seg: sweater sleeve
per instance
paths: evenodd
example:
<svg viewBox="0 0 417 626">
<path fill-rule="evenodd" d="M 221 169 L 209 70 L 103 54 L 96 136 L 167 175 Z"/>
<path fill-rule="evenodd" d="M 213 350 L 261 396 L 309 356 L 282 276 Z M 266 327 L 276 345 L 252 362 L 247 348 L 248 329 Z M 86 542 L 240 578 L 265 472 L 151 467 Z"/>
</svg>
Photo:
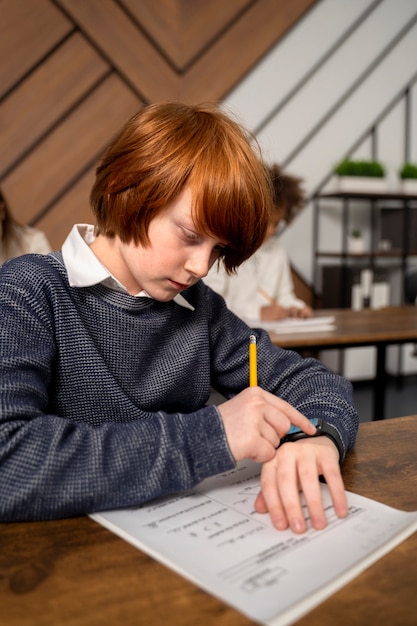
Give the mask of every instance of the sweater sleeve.
<svg viewBox="0 0 417 626">
<path fill-rule="evenodd" d="M 224 300 L 218 294 L 211 294 L 209 299 L 211 303 L 213 319 L 212 339 L 213 343 L 213 386 L 227 398 L 242 389 L 242 380 L 248 381 L 248 354 L 249 336 L 253 331 L 257 337 L 257 355 L 258 385 L 284 399 L 310 419 L 314 417 L 322 419 L 336 428 L 343 445 L 341 461 L 354 444 L 358 428 L 359 418 L 353 403 L 352 385 L 347 379 L 330 371 L 327 367 L 316 359 L 303 357 L 295 351 L 285 350 L 272 344 L 268 334 L 261 328 L 251 329 L 240 319 L 227 310 Z"/>
<path fill-rule="evenodd" d="M 58 348 L 55 339 L 55 321 L 51 312 L 51 304 L 39 286 L 31 290 L 16 278 L 17 265 L 12 262 L 0 269 L 2 295 L 0 307 L 1 330 L 0 353 L 0 521 L 47 519 L 66 517 L 102 510 L 139 505 L 145 501 L 192 487 L 205 478 L 232 468 L 234 463 L 216 407 L 210 406 L 188 413 L 159 411 L 148 412 L 132 405 L 133 418 L 129 421 L 95 421 L 95 415 L 74 415 L 69 418 L 56 413 L 51 391 L 57 383 L 55 368 Z M 97 380 L 99 393 L 108 393 Z"/>
</svg>

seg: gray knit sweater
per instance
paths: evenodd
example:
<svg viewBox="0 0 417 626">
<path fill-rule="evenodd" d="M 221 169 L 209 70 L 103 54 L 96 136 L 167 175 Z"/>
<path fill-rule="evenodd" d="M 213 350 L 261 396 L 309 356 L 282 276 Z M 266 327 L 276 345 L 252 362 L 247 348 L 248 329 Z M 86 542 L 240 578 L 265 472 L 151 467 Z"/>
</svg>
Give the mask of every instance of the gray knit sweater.
<svg viewBox="0 0 417 626">
<path fill-rule="evenodd" d="M 216 406 L 206 406 L 211 385 L 229 398 L 248 385 L 248 343 L 251 330 L 225 307 L 224 301 L 201 281 L 183 295 L 195 308 L 195 312 L 171 302 L 162 303 L 149 299 L 140 299 L 98 285 L 86 288 L 70 288 L 60 253 L 48 256 L 28 255 L 9 261 L 0 268 L 0 521 L 60 518 L 138 504 L 158 496 L 193 487 L 204 478 L 231 469 L 234 464 Z M 338 428 L 346 451 L 353 445 L 358 425 L 358 417 L 351 403 L 351 385 L 333 374 L 316 361 L 272 346 L 266 333 L 258 329 L 258 383 L 291 403 L 309 417 L 322 417 Z"/>
</svg>

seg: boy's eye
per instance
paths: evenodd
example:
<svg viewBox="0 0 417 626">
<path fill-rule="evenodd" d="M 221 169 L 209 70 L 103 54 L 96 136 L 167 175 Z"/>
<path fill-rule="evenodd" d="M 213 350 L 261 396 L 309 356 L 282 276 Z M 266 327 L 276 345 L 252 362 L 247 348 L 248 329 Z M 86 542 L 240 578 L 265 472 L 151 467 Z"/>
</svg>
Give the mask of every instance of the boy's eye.
<svg viewBox="0 0 417 626">
<path fill-rule="evenodd" d="M 195 233 L 194 232 L 184 228 L 183 227 L 182 231 L 186 239 L 190 241 L 197 241 L 199 240 L 199 236 Z"/>
</svg>

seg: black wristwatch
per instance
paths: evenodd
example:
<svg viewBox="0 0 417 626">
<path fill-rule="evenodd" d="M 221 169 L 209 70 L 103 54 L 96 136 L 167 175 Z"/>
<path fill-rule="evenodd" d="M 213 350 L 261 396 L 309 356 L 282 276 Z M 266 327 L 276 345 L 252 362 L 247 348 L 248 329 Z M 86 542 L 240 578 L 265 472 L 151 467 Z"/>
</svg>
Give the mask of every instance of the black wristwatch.
<svg viewBox="0 0 417 626">
<path fill-rule="evenodd" d="M 344 452 L 344 447 L 340 435 L 335 427 L 319 418 L 313 418 L 309 420 L 317 429 L 315 434 L 309 435 L 305 433 L 298 427 L 293 425 L 285 436 L 281 440 L 279 445 L 288 442 L 292 442 L 306 438 L 312 438 L 320 436 L 327 436 L 332 440 L 338 449 L 340 460 L 343 458 Z"/>
</svg>

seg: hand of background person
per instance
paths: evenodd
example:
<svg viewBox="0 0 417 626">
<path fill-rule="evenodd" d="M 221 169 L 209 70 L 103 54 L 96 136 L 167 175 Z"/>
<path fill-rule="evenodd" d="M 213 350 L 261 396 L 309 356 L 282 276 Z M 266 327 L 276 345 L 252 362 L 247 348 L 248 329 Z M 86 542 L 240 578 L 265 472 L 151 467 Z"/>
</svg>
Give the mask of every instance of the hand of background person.
<svg viewBox="0 0 417 626">
<path fill-rule="evenodd" d="M 285 401 L 259 387 L 248 387 L 233 398 L 223 403 L 218 406 L 231 452 L 236 461 L 247 459 L 262 463 L 273 459 L 281 438 L 286 435 L 292 424 L 299 426 L 306 434 L 313 435 L 317 430 L 306 417 Z"/>
<path fill-rule="evenodd" d="M 288 309 L 287 308 L 288 314 L 288 316 L 292 318 L 310 318 L 312 315 L 312 310 L 309 306 L 305 305 L 305 306 L 301 308 L 299 307 L 292 307 Z"/>
<path fill-rule="evenodd" d="M 302 308 L 298 307 L 294 307 L 286 308 L 281 306 L 277 304 L 272 304 L 261 307 L 260 312 L 260 319 L 264 321 L 276 321 L 288 318 L 308 318 L 312 316 L 312 309 L 306 305 Z"/>
<path fill-rule="evenodd" d="M 269 513 L 273 524 L 279 531 L 290 527 L 294 533 L 303 533 L 307 528 L 301 504 L 300 493 L 304 495 L 312 527 L 316 529 L 323 529 L 326 525 L 326 518 L 321 496 L 319 476 L 323 475 L 329 488 L 336 514 L 340 517 L 346 517 L 348 509 L 345 491 L 339 463 L 339 451 L 333 442 L 325 436 L 304 439 L 294 442 L 287 442 L 277 449 L 274 457 L 263 465 L 261 473 L 261 491 L 258 495 L 255 502 L 255 508 L 258 513 Z"/>
<path fill-rule="evenodd" d="M 275 321 L 284 319 L 290 316 L 290 310 L 286 308 L 282 307 L 277 304 L 272 304 L 261 307 L 260 312 L 260 319 L 264 321 Z"/>
</svg>

